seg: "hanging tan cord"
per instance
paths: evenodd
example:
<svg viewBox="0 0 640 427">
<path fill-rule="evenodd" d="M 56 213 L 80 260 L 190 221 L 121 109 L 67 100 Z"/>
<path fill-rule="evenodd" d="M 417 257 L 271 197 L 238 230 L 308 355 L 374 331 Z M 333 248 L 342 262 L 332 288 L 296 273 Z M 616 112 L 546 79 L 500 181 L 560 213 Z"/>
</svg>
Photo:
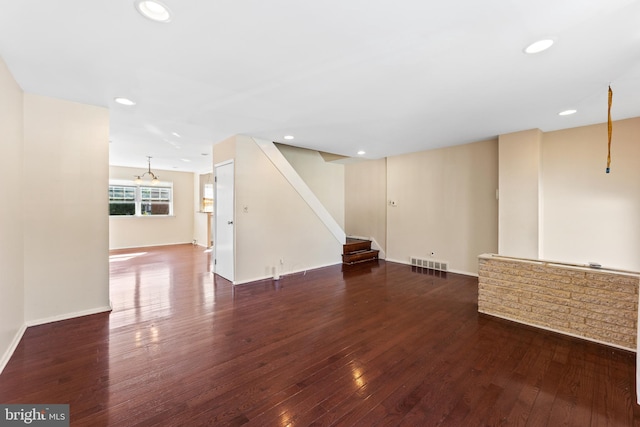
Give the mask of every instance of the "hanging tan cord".
<svg viewBox="0 0 640 427">
<path fill-rule="evenodd" d="M 609 85 L 608 92 L 608 150 L 607 161 L 606 174 L 610 173 L 611 153 L 612 126 L 611 113 L 612 99 L 613 93 L 611 88 Z"/>
</svg>

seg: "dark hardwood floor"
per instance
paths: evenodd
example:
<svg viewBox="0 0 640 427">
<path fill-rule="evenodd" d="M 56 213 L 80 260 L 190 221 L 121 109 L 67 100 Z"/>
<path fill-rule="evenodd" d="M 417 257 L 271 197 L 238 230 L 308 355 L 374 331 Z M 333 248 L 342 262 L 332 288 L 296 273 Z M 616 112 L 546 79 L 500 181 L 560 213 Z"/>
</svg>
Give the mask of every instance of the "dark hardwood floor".
<svg viewBox="0 0 640 427">
<path fill-rule="evenodd" d="M 336 266 L 236 287 L 209 272 L 210 255 L 197 246 L 183 245 L 111 252 L 111 295 L 114 311 L 30 328 L 0 378 L 0 403 L 69 403 L 72 426 L 194 426 L 205 425 L 302 426 L 323 425 L 358 426 L 640 426 L 640 411 L 634 400 L 635 354 L 477 314 L 477 279 L 449 273 L 428 274 L 413 267 L 381 261 L 372 265 Z"/>
</svg>

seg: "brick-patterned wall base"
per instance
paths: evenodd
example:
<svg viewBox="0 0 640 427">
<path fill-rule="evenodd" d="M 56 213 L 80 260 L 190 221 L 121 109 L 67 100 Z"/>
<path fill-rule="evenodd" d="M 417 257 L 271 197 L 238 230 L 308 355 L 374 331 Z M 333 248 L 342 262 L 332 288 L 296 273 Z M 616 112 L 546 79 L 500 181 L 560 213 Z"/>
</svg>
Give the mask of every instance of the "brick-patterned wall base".
<svg viewBox="0 0 640 427">
<path fill-rule="evenodd" d="M 479 275 L 478 308 L 479 312 L 615 346 L 636 351 L 639 275 L 538 261 L 507 258 L 486 254 L 479 257 Z"/>
</svg>

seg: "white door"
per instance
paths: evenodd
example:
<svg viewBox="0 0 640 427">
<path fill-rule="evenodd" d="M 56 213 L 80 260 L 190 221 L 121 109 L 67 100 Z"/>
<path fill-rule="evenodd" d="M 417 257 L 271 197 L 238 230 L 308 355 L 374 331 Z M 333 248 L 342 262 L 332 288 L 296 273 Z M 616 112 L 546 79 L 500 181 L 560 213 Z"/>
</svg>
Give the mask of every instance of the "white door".
<svg viewBox="0 0 640 427">
<path fill-rule="evenodd" d="M 234 281 L 234 163 L 230 162 L 215 167 L 215 189 L 216 193 L 215 198 L 215 231 L 216 241 L 214 246 L 215 250 L 215 273 L 232 282 Z"/>
</svg>

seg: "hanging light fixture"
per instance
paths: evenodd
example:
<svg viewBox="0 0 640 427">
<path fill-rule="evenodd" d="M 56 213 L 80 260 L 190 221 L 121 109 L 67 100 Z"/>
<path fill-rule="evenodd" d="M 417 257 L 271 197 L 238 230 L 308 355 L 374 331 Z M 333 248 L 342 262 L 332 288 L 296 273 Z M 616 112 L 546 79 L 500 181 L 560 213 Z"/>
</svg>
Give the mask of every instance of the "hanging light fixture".
<svg viewBox="0 0 640 427">
<path fill-rule="evenodd" d="M 143 173 L 143 174 L 139 175 L 135 175 L 135 177 L 134 182 L 138 185 L 139 185 L 143 182 L 142 179 L 145 175 L 149 175 L 151 178 L 151 184 L 154 185 L 158 184 L 159 180 L 159 177 L 157 176 L 151 171 L 150 166 L 150 162 L 151 156 L 147 156 L 148 160 L 148 170 Z"/>
</svg>

